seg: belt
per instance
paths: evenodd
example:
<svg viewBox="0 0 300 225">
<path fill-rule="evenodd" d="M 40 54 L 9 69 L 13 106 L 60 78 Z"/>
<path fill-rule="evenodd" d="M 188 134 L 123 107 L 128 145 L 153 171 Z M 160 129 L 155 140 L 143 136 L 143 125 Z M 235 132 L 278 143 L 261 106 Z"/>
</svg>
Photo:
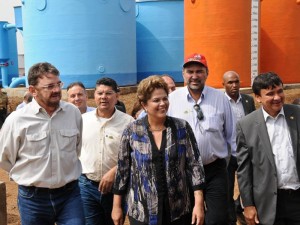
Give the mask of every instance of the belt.
<svg viewBox="0 0 300 225">
<path fill-rule="evenodd" d="M 283 194 L 290 195 L 296 193 L 300 193 L 300 188 L 295 190 L 291 189 L 278 189 L 277 193 L 282 195 Z"/>
<path fill-rule="evenodd" d="M 204 165 L 204 169 L 207 169 L 205 170 L 217 167 L 226 167 L 226 161 L 223 157 L 222 159 L 219 158 L 214 161 L 208 164 Z"/>
<path fill-rule="evenodd" d="M 21 188 L 29 191 L 32 191 L 42 193 L 40 192 L 54 193 L 63 191 L 67 189 L 72 189 L 76 186 L 78 185 L 78 180 L 73 180 L 75 181 L 72 181 L 61 187 L 57 188 L 52 188 L 54 189 L 49 188 L 39 187 L 31 186 L 27 186 L 19 185 Z"/>
<path fill-rule="evenodd" d="M 89 179 L 85 174 L 82 174 L 82 177 L 92 184 L 98 187 L 100 183 L 100 182 Z"/>
</svg>

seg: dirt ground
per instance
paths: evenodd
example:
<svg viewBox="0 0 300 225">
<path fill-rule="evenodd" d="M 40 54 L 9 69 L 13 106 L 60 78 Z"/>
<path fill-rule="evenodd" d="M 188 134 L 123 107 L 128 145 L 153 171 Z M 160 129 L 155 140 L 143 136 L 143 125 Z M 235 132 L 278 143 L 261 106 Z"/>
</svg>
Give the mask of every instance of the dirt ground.
<svg viewBox="0 0 300 225">
<path fill-rule="evenodd" d="M 17 205 L 17 186 L 13 181 L 9 181 L 8 174 L 4 171 L 0 169 L 0 181 L 2 181 L 6 183 L 6 192 L 7 201 L 8 225 L 20 225 L 19 215 Z M 127 110 L 127 111 L 130 115 L 132 108 L 132 107 L 136 99 L 134 92 L 129 94 L 123 95 L 120 96 L 120 100 L 124 102 L 126 106 Z M 290 103 L 296 98 L 300 98 L 300 88 L 296 89 L 291 89 L 285 90 L 286 98 L 286 103 Z M 10 97 L 10 106 L 11 110 L 14 110 L 18 104 L 22 101 L 22 99 L 17 97 Z M 89 104 L 90 106 L 94 106 L 94 102 L 93 100 L 89 100 Z M 238 193 L 238 188 L 236 185 L 235 191 L 235 195 L 239 194 Z"/>
</svg>

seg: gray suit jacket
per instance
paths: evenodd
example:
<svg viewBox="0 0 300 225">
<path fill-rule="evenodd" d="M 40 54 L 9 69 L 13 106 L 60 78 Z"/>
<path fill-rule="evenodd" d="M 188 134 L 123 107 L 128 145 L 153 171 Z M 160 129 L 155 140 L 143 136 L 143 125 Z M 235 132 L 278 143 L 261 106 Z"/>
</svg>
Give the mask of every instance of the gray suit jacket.
<svg viewBox="0 0 300 225">
<path fill-rule="evenodd" d="M 273 156 L 272 149 L 263 115 L 262 109 L 261 108 L 241 119 L 237 124 L 237 157 L 238 165 L 237 174 L 239 187 L 242 200 L 244 206 L 255 206 L 257 210 L 260 223 L 266 225 L 273 225 L 276 213 L 277 191 L 277 175 L 275 163 Z M 298 177 L 300 177 L 300 107 L 293 105 L 283 105 L 286 120 L 289 128 L 294 152 L 294 156 L 297 168 Z"/>
</svg>

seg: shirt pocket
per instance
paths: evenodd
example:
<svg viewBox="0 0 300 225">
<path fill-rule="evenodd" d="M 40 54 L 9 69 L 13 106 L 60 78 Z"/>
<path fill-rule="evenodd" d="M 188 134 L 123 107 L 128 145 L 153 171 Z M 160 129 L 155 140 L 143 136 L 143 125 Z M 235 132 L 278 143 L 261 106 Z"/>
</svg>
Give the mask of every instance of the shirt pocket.
<svg viewBox="0 0 300 225">
<path fill-rule="evenodd" d="M 77 138 L 79 133 L 77 129 L 62 129 L 64 130 L 59 130 L 58 141 L 58 143 L 60 150 L 67 151 L 72 152 L 70 151 L 75 151 L 76 153 L 77 147 Z"/>
<path fill-rule="evenodd" d="M 115 131 L 106 130 L 104 134 L 104 145 L 106 146 L 105 148 L 107 151 L 105 153 L 109 158 L 116 161 L 117 160 L 118 152 L 120 144 L 121 137 L 121 133 L 119 133 Z"/>
<path fill-rule="evenodd" d="M 42 131 L 34 134 L 27 134 L 26 136 L 26 140 L 27 138 L 29 148 L 32 149 L 34 155 L 37 156 L 45 155 L 46 153 L 47 139 L 47 133 L 46 131 Z"/>
<path fill-rule="evenodd" d="M 208 132 L 217 132 L 221 130 L 223 130 L 223 122 L 222 122 L 220 117 L 218 116 L 210 116 L 212 117 L 208 117 L 206 122 L 203 125 L 204 130 Z"/>
</svg>

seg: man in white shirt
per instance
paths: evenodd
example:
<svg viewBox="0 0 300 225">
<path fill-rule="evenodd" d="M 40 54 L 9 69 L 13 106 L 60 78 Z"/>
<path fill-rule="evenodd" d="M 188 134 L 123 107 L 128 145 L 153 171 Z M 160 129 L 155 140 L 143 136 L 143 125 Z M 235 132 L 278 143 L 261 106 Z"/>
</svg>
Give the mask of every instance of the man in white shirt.
<svg viewBox="0 0 300 225">
<path fill-rule="evenodd" d="M 206 225 L 228 224 L 228 181 L 225 158 L 229 157 L 227 145 L 234 149 L 236 148 L 235 137 L 235 123 L 234 118 L 230 104 L 224 93 L 220 91 L 205 85 L 208 74 L 208 68 L 206 59 L 203 55 L 196 53 L 186 57 L 183 66 L 183 74 L 184 80 L 187 86 L 176 90 L 169 95 L 169 100 L 170 104 L 168 112 L 169 115 L 183 119 L 189 122 L 194 132 L 195 136 L 204 166 L 206 187 L 204 191 L 204 196 L 206 205 L 205 220 Z"/>
<path fill-rule="evenodd" d="M 95 110 L 97 108 L 87 106 L 87 103 L 88 97 L 86 89 L 83 83 L 81 82 L 73 82 L 67 87 L 67 91 L 68 101 L 69 102 L 73 104 L 80 110 L 81 114 L 91 111 Z"/>
<path fill-rule="evenodd" d="M 238 165 L 237 174 L 240 193 L 244 209 L 244 214 L 247 224 L 278 225 L 296 225 L 300 224 L 300 149 L 300 108 L 295 105 L 290 105 L 284 104 L 285 98 L 282 82 L 278 75 L 272 72 L 261 74 L 254 79 L 252 87 L 256 99 L 263 107 L 246 116 L 237 122 L 237 157 Z"/>
<path fill-rule="evenodd" d="M 9 173 L 11 178 L 18 184 L 18 204 L 22 225 L 43 224 L 48 224 L 85 225 L 81 198 L 77 180 L 81 173 L 81 165 L 79 159 L 81 144 L 81 140 L 82 122 L 81 115 L 74 105 L 61 101 L 61 89 L 64 85 L 59 78 L 59 71 L 52 65 L 48 63 L 38 63 L 29 68 L 28 77 L 29 90 L 34 99 L 29 105 L 11 113 L 4 124 L 0 133 L 0 167 Z"/>
<path fill-rule="evenodd" d="M 123 131 L 130 122 L 135 121 L 132 117 L 116 109 L 115 104 L 118 98 L 118 87 L 115 81 L 110 78 L 102 78 L 96 82 L 96 87 L 94 96 L 97 107 L 95 111 L 89 112 L 82 115 L 83 119 L 83 126 L 82 149 L 80 158 L 83 169 L 83 173 L 79 181 L 84 208 L 86 223 L 92 225 L 113 225 L 111 215 L 113 199 L 113 195 L 111 191 L 115 176 L 120 139 Z"/>
<path fill-rule="evenodd" d="M 223 84 L 225 91 L 225 95 L 228 99 L 232 107 L 233 113 L 235 117 L 235 121 L 239 120 L 246 115 L 254 111 L 255 111 L 255 105 L 252 96 L 240 93 L 240 79 L 238 74 L 234 71 L 226 71 L 223 76 Z M 236 149 L 230 149 L 231 153 L 227 167 L 228 174 L 229 192 L 229 225 L 236 225 L 237 219 L 237 214 L 239 221 L 242 225 L 246 225 L 244 220 L 243 211 L 240 202 L 239 196 L 235 202 L 233 198 L 234 196 L 235 173 L 237 169 Z"/>
</svg>

